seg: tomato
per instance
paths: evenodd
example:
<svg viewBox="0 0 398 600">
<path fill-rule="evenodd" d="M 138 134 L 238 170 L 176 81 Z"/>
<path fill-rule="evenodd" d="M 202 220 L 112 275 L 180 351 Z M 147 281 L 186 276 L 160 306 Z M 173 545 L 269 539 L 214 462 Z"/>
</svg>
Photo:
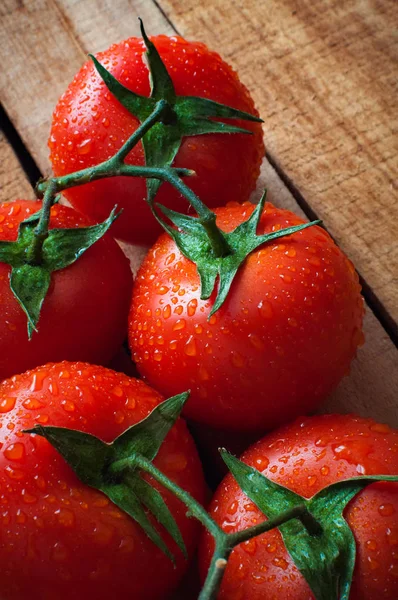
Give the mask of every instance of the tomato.
<svg viewBox="0 0 398 600">
<path fill-rule="evenodd" d="M 242 460 L 273 480 L 308 498 L 333 482 L 363 474 L 398 474 L 398 432 L 371 420 L 348 415 L 326 415 L 300 420 L 266 436 L 243 454 Z M 357 555 L 350 600 L 395 600 L 398 571 L 398 483 L 375 483 L 362 490 L 349 504 L 344 513 L 356 539 Z M 308 585 L 288 554 L 278 530 L 273 530 L 235 548 L 231 555 L 218 598 L 222 600 L 281 600 L 315 600 Z M 232 476 L 228 475 L 218 489 L 211 504 L 210 513 L 226 532 L 238 531 L 263 520 L 263 515 L 240 489 Z M 200 565 L 204 578 L 210 560 L 213 543 L 207 534 L 201 547 Z"/>
<path fill-rule="evenodd" d="M 49 143 L 51 160 L 55 175 L 59 176 L 97 164 L 114 155 L 135 130 L 139 121 L 113 97 L 95 70 L 92 62 L 87 62 L 78 73 L 58 103 L 54 113 Z M 174 166 L 194 169 L 198 175 L 186 181 L 208 207 L 223 204 L 236 196 L 246 201 L 255 185 L 264 151 L 261 124 L 233 121 L 237 125 L 252 131 L 254 135 L 238 134 L 208 134 L 185 138 L 174 162 Z M 168 37 L 162 35 L 151 38 L 167 68 L 174 84 L 177 95 L 204 97 L 253 114 L 258 114 L 249 93 L 230 66 L 202 43 L 189 42 L 178 36 Z M 125 210 L 114 227 L 115 236 L 125 240 L 152 244 L 160 230 L 144 200 L 146 196 L 146 182 L 140 178 L 119 177 L 99 181 L 67 190 L 64 195 L 78 209 L 98 221 L 104 220 L 116 203 Z M 149 96 L 150 88 L 148 69 L 143 60 L 144 44 L 141 38 L 130 38 L 95 56 L 123 85 L 141 95 Z M 189 204 L 165 183 L 157 196 L 158 201 L 178 211 L 187 211 Z M 127 164 L 144 165 L 143 149 L 140 143 L 128 156 Z"/>
<path fill-rule="evenodd" d="M 316 225 L 290 236 L 262 246 L 247 258 L 233 282 L 226 302 L 209 320 L 209 315 L 216 293 L 208 300 L 200 300 L 200 284 L 196 266 L 182 255 L 169 235 L 162 235 L 149 252 L 137 276 L 129 319 L 129 338 L 133 356 L 139 371 L 149 383 L 168 396 L 187 389 L 192 391 L 184 412 L 187 417 L 217 428 L 254 431 L 272 428 L 300 414 L 311 411 L 334 389 L 348 369 L 362 338 L 363 303 L 357 275 L 352 265 L 326 232 Z M 304 222 L 292 213 L 266 204 L 258 228 L 260 234 Z M 218 226 L 225 231 L 230 231 L 247 219 L 254 209 L 252 204 L 232 204 L 216 210 Z"/>
<path fill-rule="evenodd" d="M 20 431 L 37 423 L 71 428 L 90 433 L 109 443 L 130 426 L 146 417 L 163 398 L 142 382 L 104 368 L 81 363 L 62 363 L 45 365 L 3 382 L 0 386 L 1 427 L 0 432 L 0 523 L 1 596 L 3 600 L 44 600 L 132 598 L 146 600 L 164 599 L 178 583 L 188 564 L 169 536 L 164 532 L 164 539 L 176 557 L 176 567 L 149 539 L 139 526 L 98 491 L 82 484 L 64 460 L 46 440 L 38 436 L 25 435 Z M 166 438 L 154 462 L 159 469 L 201 502 L 204 497 L 204 485 L 200 462 L 194 444 L 183 421 L 179 419 Z M 186 508 L 173 496 L 151 481 L 161 492 L 181 531 L 191 557 L 198 534 L 198 522 L 185 516 Z"/>
<path fill-rule="evenodd" d="M 64 359 L 81 360 L 105 364 L 111 359 L 122 343 L 126 333 L 128 311 L 131 295 L 132 277 L 128 262 L 117 243 L 107 234 L 90 248 L 74 263 L 65 269 L 53 272 L 51 286 L 44 301 L 38 326 L 38 333 L 33 333 L 32 340 L 28 340 L 26 316 L 10 289 L 9 278 L 10 266 L 0 262 L 0 297 L 1 307 L 0 330 L 0 380 L 51 360 L 56 361 Z M 22 200 L 17 202 L 0 204 L 0 240 L 13 241 L 17 239 L 19 223 L 40 209 L 42 203 Z M 69 207 L 58 205 L 52 208 L 50 228 L 70 228 L 86 226 L 93 223 Z"/>
</svg>

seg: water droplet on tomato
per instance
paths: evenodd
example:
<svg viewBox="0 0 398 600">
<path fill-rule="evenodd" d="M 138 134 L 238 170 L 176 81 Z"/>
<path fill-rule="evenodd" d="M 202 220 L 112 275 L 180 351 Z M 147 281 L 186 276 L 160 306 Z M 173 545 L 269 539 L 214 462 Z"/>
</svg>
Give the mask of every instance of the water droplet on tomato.
<svg viewBox="0 0 398 600">
<path fill-rule="evenodd" d="M 264 348 L 265 347 L 263 341 L 255 334 L 250 333 L 248 337 L 250 342 L 257 350 L 262 351 Z"/>
<path fill-rule="evenodd" d="M 14 407 L 16 402 L 16 398 L 10 397 L 5 397 L 7 398 L 3 398 L 0 402 L 0 413 L 5 413 L 11 411 Z"/>
<path fill-rule="evenodd" d="M 196 356 L 197 352 L 196 342 L 194 336 L 191 335 L 188 339 L 185 345 L 184 350 L 185 354 L 188 356 Z"/>
<path fill-rule="evenodd" d="M 260 472 L 261 471 L 267 468 L 270 462 L 268 458 L 264 456 L 261 456 L 257 458 L 255 462 L 256 470 L 257 468 Z"/>
<path fill-rule="evenodd" d="M 71 510 L 63 508 L 58 509 L 54 512 L 57 516 L 59 524 L 60 524 L 65 527 L 69 528 L 73 526 L 75 522 L 75 516 L 73 512 Z"/>
<path fill-rule="evenodd" d="M 25 489 L 23 489 L 21 493 L 23 502 L 27 504 L 33 504 L 37 502 L 37 497 L 31 494 Z"/>
<path fill-rule="evenodd" d="M 14 444 L 10 444 L 4 451 L 4 454 L 7 459 L 13 461 L 20 461 L 24 459 L 25 455 L 25 446 L 21 443 L 18 442 Z"/>
<path fill-rule="evenodd" d="M 279 568 L 285 570 L 288 568 L 289 564 L 283 557 L 275 557 L 272 561 L 273 564 Z"/>
<path fill-rule="evenodd" d="M 28 410 L 36 410 L 44 406 L 44 403 L 40 402 L 37 398 L 31 397 L 27 399 L 21 404 Z"/>
<path fill-rule="evenodd" d="M 258 304 L 258 309 L 260 314 L 262 318 L 268 319 L 272 318 L 273 314 L 273 310 L 271 305 L 268 301 L 264 300 Z"/>
<path fill-rule="evenodd" d="M 379 506 L 378 511 L 380 515 L 385 516 L 390 516 L 394 514 L 395 512 L 395 508 L 391 503 L 387 503 Z"/>
<path fill-rule="evenodd" d="M 186 325 L 186 321 L 183 319 L 178 319 L 173 326 L 173 331 L 176 331 L 184 329 Z"/>
<path fill-rule="evenodd" d="M 64 410 L 71 413 L 75 411 L 76 407 L 75 403 L 69 400 L 62 400 L 61 404 Z"/>
<path fill-rule="evenodd" d="M 257 547 L 257 542 L 254 540 L 256 539 L 250 539 L 242 544 L 242 547 L 245 552 L 250 555 L 254 555 L 256 551 Z"/>
<path fill-rule="evenodd" d="M 196 299 L 191 299 L 193 300 L 190 300 L 187 306 L 187 315 L 191 317 L 195 315 L 198 303 Z"/>
</svg>

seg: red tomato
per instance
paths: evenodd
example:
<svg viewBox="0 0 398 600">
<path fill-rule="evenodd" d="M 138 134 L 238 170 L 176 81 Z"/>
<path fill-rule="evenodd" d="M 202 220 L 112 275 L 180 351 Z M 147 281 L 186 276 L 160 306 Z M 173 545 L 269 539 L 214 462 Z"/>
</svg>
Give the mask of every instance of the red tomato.
<svg viewBox="0 0 398 600">
<path fill-rule="evenodd" d="M 114 155 L 135 130 L 140 122 L 109 93 L 90 60 L 84 65 L 59 101 L 54 113 L 49 145 L 51 151 L 50 156 L 55 175 L 59 176 L 97 164 Z M 187 180 L 188 185 L 198 194 L 205 204 L 212 206 L 223 204 L 236 196 L 246 201 L 255 185 L 264 151 L 260 123 L 233 122 L 252 131 L 255 135 L 235 134 L 210 134 L 185 138 L 174 162 L 174 166 L 194 169 L 198 175 Z M 178 95 L 204 97 L 253 114 L 258 114 L 249 93 L 236 74 L 220 57 L 201 43 L 186 41 L 180 37 L 157 36 L 152 38 L 169 72 Z M 145 180 L 138 178 L 117 177 L 66 190 L 65 195 L 75 207 L 99 221 L 107 217 L 115 202 L 125 210 L 115 225 L 116 236 L 129 241 L 152 243 L 160 229 L 143 199 L 147 196 Z M 130 38 L 95 56 L 125 87 L 149 97 L 150 89 L 148 69 L 143 60 L 144 44 L 141 38 Z M 177 211 L 187 211 L 188 205 L 171 186 L 164 184 L 156 199 Z M 144 165 L 143 149 L 140 143 L 129 155 L 127 164 Z"/>
<path fill-rule="evenodd" d="M 10 289 L 9 282 L 10 266 L 0 262 L 0 291 L 1 307 L 0 330 L 0 380 L 51 360 L 84 360 L 96 363 L 107 363 L 117 351 L 124 339 L 126 332 L 128 309 L 131 296 L 132 277 L 128 261 L 117 244 L 110 236 L 106 235 L 89 249 L 72 266 L 52 273 L 52 283 L 44 302 L 38 326 L 38 333 L 34 333 L 30 342 L 27 333 L 27 318 Z M 41 208 L 41 202 L 21 201 L 0 204 L 0 240 L 14 241 L 17 237 L 19 223 Z M 93 223 L 69 207 L 58 205 L 52 208 L 50 228 L 70 228 L 86 226 Z"/>
<path fill-rule="evenodd" d="M 362 337 L 363 304 L 357 275 L 352 265 L 326 232 L 319 227 L 313 226 L 293 235 L 262 246 L 249 256 L 235 278 L 226 301 L 219 311 L 208 320 L 215 294 L 207 301 L 200 299 L 200 284 L 196 266 L 182 255 L 168 234 L 161 236 L 147 256 L 137 276 L 129 320 L 129 341 L 139 372 L 157 389 L 168 396 L 190 388 L 191 396 L 186 406 L 185 416 L 212 426 L 225 429 L 263 431 L 314 409 L 336 386 L 347 371 Z M 267 232 L 304 222 L 294 214 L 266 204 L 259 226 L 259 233 Z M 250 203 L 229 205 L 216 211 L 220 228 L 228 232 L 248 218 L 254 208 Z"/>
<path fill-rule="evenodd" d="M 164 532 L 164 539 L 176 557 L 176 567 L 149 539 L 138 525 L 100 492 L 82 484 L 64 460 L 48 442 L 38 436 L 24 435 L 20 431 L 37 423 L 66 427 L 92 433 L 108 443 L 130 426 L 146 417 L 161 400 L 161 396 L 142 382 L 104 368 L 85 364 L 65 362 L 43 366 L 3 382 L 0 386 L 1 427 L 0 432 L 0 520 L 1 596 L 3 600 L 70 600 L 129 598 L 136 600 L 162 600 L 173 590 L 185 571 L 188 564 L 169 536 Z M 201 502 L 204 497 L 204 481 L 197 452 L 183 420 L 179 420 L 167 436 L 154 462 L 159 469 Z M 173 496 L 151 481 L 161 492 L 181 531 L 191 557 L 199 533 L 197 522 L 186 517 L 186 508 Z"/>
<path fill-rule="evenodd" d="M 244 453 L 242 460 L 273 480 L 308 498 L 333 482 L 363 474 L 398 474 L 398 432 L 368 419 L 344 415 L 327 415 L 297 421 L 267 436 Z M 398 572 L 398 483 L 376 483 L 361 491 L 347 506 L 344 515 L 353 531 L 357 545 L 357 556 L 350 600 L 395 600 Z M 235 548 L 231 554 L 218 600 L 315 600 L 311 590 L 288 554 L 278 530 L 273 530 Z M 226 532 L 239 531 L 262 521 L 263 515 L 241 490 L 232 476 L 228 475 L 218 489 L 211 504 L 210 513 Z M 200 564 L 203 577 L 205 577 L 214 544 L 209 535 L 205 535 L 201 547 Z"/>
</svg>

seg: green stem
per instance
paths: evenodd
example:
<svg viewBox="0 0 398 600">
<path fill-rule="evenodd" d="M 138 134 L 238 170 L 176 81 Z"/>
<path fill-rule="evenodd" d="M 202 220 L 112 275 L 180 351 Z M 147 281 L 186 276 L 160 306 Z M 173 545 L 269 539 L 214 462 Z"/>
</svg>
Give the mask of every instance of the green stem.
<svg viewBox="0 0 398 600">
<path fill-rule="evenodd" d="M 54 202 L 56 193 L 56 184 L 51 179 L 44 195 L 40 218 L 37 226 L 34 231 L 34 236 L 32 242 L 26 251 L 26 257 L 28 264 L 37 265 L 41 264 L 43 243 L 48 236 L 49 225 L 50 221 L 51 208 Z"/>
<path fill-rule="evenodd" d="M 160 100 L 156 105 L 154 110 L 149 116 L 136 130 L 113 157 L 95 166 L 80 170 L 61 177 L 54 177 L 46 181 L 39 182 L 36 188 L 37 193 L 39 197 L 43 196 L 50 185 L 55 185 L 56 192 L 60 192 L 71 187 L 79 186 L 96 180 L 118 176 L 127 176 L 151 178 L 159 179 L 165 181 L 169 181 L 175 170 L 176 180 L 181 176 L 188 176 L 194 173 L 188 169 L 173 169 L 166 167 L 162 168 L 131 165 L 125 165 L 124 160 L 133 148 L 153 126 L 157 122 L 161 121 L 168 115 L 170 108 L 166 101 Z"/>
<path fill-rule="evenodd" d="M 110 161 L 120 165 L 122 164 L 129 153 L 133 148 L 152 127 L 156 123 L 162 120 L 170 110 L 170 108 L 166 100 L 161 99 L 155 106 L 154 110 L 150 115 L 137 129 L 114 156 Z"/>
<path fill-rule="evenodd" d="M 169 174 L 168 182 L 185 197 L 197 213 L 199 217 L 199 221 L 206 231 L 214 253 L 216 257 L 223 257 L 231 254 L 231 249 L 228 244 L 226 239 L 221 231 L 216 224 L 216 214 L 208 208 L 199 198 L 181 179 L 175 172 L 171 171 Z"/>
<path fill-rule="evenodd" d="M 172 481 L 160 471 L 147 459 L 141 455 L 137 454 L 131 457 L 117 461 L 111 466 L 111 471 L 115 473 L 119 473 L 124 470 L 138 467 L 149 474 L 163 486 L 171 492 L 188 507 L 189 511 L 188 516 L 193 516 L 198 520 L 215 536 L 226 535 L 210 516 L 200 503 L 195 500 L 191 495 Z"/>
<path fill-rule="evenodd" d="M 282 513 L 273 519 L 266 520 L 259 524 L 244 530 L 229 534 L 226 534 L 201 505 L 187 492 L 181 488 L 161 472 L 147 459 L 138 453 L 131 457 L 117 461 L 111 467 L 112 473 L 120 473 L 124 471 L 138 468 L 150 475 L 164 487 L 170 491 L 187 506 L 188 510 L 187 516 L 194 516 L 212 535 L 215 542 L 215 548 L 206 579 L 198 600 L 216 600 L 229 556 L 235 546 L 273 529 L 292 519 L 300 519 L 311 535 L 318 535 L 320 531 L 320 525 L 310 513 L 305 505 L 296 506 Z"/>
</svg>

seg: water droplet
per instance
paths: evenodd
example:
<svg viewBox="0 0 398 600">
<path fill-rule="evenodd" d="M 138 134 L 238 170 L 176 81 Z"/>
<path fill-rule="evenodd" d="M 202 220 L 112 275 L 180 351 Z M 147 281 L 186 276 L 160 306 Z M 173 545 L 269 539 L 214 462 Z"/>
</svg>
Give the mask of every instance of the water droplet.
<svg viewBox="0 0 398 600">
<path fill-rule="evenodd" d="M 167 266 L 171 264 L 175 259 L 175 254 L 173 253 L 171 253 L 166 259 L 164 264 Z"/>
<path fill-rule="evenodd" d="M 77 145 L 77 153 L 80 155 L 85 155 L 89 153 L 91 151 L 92 147 L 92 141 L 89 137 Z"/>
<path fill-rule="evenodd" d="M 113 394 L 117 397 L 121 398 L 123 395 L 123 389 L 119 386 L 115 386 L 112 390 L 112 394 Z"/>
<path fill-rule="evenodd" d="M 249 334 L 249 340 L 250 342 L 257 350 L 262 351 L 264 348 L 265 347 L 263 341 L 255 334 Z"/>
<path fill-rule="evenodd" d="M 323 466 L 320 470 L 321 474 L 325 476 L 328 475 L 328 474 L 330 470 L 328 466 Z"/>
<path fill-rule="evenodd" d="M 20 524 L 21 524 L 25 523 L 27 519 L 26 514 L 21 510 L 19 508 L 16 514 L 16 522 Z"/>
<path fill-rule="evenodd" d="M 153 359 L 157 362 L 161 362 L 161 361 L 163 357 L 163 352 L 156 348 L 154 352 Z"/>
<path fill-rule="evenodd" d="M 24 479 L 25 475 L 24 472 L 18 469 L 15 469 L 9 465 L 5 467 L 5 470 L 10 479 L 16 480 L 20 480 Z"/>
<path fill-rule="evenodd" d="M 5 413 L 11 411 L 14 407 L 16 402 L 16 398 L 10 397 L 5 397 L 7 398 L 3 398 L 0 402 L 0 413 Z"/>
<path fill-rule="evenodd" d="M 389 433 L 391 432 L 391 428 L 388 425 L 384 424 L 375 423 L 370 426 L 370 430 L 379 433 Z"/>
<path fill-rule="evenodd" d="M 55 513 L 58 518 L 58 522 L 63 526 L 69 528 L 73 526 L 75 522 L 75 518 L 74 514 L 71 510 L 63 508 L 61 508 L 55 511 Z"/>
<path fill-rule="evenodd" d="M 258 304 L 258 309 L 262 318 L 268 319 L 272 318 L 273 314 L 273 310 L 271 305 L 268 301 L 264 300 Z"/>
<path fill-rule="evenodd" d="M 266 547 L 267 552 L 271 553 L 275 553 L 277 548 L 276 544 L 273 542 L 271 542 L 267 544 Z"/>
<path fill-rule="evenodd" d="M 291 317 L 289 317 L 288 320 L 288 324 L 292 327 L 297 327 L 298 325 L 297 320 L 295 318 Z"/>
<path fill-rule="evenodd" d="M 21 493 L 23 502 L 27 504 L 33 504 L 37 502 L 37 497 L 31 494 L 25 489 L 23 489 Z"/>
<path fill-rule="evenodd" d="M 21 404 L 28 410 L 36 410 L 44 406 L 44 403 L 40 402 L 37 398 L 31 397 L 27 399 Z"/>
<path fill-rule="evenodd" d="M 257 547 L 257 543 L 255 539 L 250 539 L 242 544 L 242 547 L 245 552 L 250 555 L 254 555 L 256 551 Z"/>
<path fill-rule="evenodd" d="M 163 317 L 164 319 L 168 319 L 171 315 L 171 307 L 168 303 L 163 309 Z"/>
<path fill-rule="evenodd" d="M 196 356 L 197 352 L 196 342 L 194 336 L 191 335 L 185 345 L 184 350 L 185 354 L 189 356 Z"/>
<path fill-rule="evenodd" d="M 275 557 L 272 561 L 273 564 L 278 567 L 284 570 L 285 570 L 288 568 L 289 564 L 283 557 Z"/>
<path fill-rule="evenodd" d="M 25 446 L 21 443 L 18 442 L 14 444 L 10 444 L 4 451 L 4 454 L 7 459 L 13 461 L 21 461 L 25 456 Z"/>
<path fill-rule="evenodd" d="M 309 487 L 313 487 L 315 484 L 317 480 L 317 477 L 314 475 L 310 475 L 312 476 L 308 476 L 307 481 L 308 479 L 308 485 Z"/>
<path fill-rule="evenodd" d="M 261 471 L 267 468 L 270 462 L 268 458 L 264 456 L 261 456 L 257 458 L 255 462 L 256 468 L 260 471 Z"/>
<path fill-rule="evenodd" d="M 379 562 L 372 557 L 368 555 L 367 560 L 371 570 L 375 570 L 379 568 L 380 566 Z"/>
<path fill-rule="evenodd" d="M 198 303 L 196 299 L 191 299 L 187 306 L 187 313 L 190 317 L 195 315 Z"/>
<path fill-rule="evenodd" d="M 75 403 L 71 401 L 67 400 L 62 400 L 61 404 L 64 410 L 67 412 L 71 413 L 75 411 L 76 407 Z"/>
<path fill-rule="evenodd" d="M 158 295 L 164 295 L 169 291 L 169 287 L 162 285 L 158 287 L 157 290 Z"/>
<path fill-rule="evenodd" d="M 393 505 L 389 503 L 385 504 L 383 504 L 379 506 L 378 511 L 380 515 L 385 516 L 390 516 L 394 514 L 395 513 L 395 509 Z"/>
<path fill-rule="evenodd" d="M 369 540 L 366 542 L 366 546 L 368 550 L 373 551 L 377 550 L 378 546 L 376 541 L 374 540 Z"/>
<path fill-rule="evenodd" d="M 173 326 L 173 331 L 176 331 L 184 329 L 186 325 L 186 321 L 183 319 L 178 319 Z"/>
<path fill-rule="evenodd" d="M 237 352 L 232 352 L 230 358 L 232 365 L 238 368 L 243 368 L 245 365 L 245 360 L 243 356 Z"/>
<path fill-rule="evenodd" d="M 288 256 L 291 257 L 295 257 L 296 255 L 296 250 L 294 248 L 290 248 L 284 253 Z"/>
<path fill-rule="evenodd" d="M 198 373 L 200 381 L 208 381 L 210 377 L 209 378 L 209 374 L 205 367 L 202 364 L 199 369 L 199 373 Z"/>
</svg>

